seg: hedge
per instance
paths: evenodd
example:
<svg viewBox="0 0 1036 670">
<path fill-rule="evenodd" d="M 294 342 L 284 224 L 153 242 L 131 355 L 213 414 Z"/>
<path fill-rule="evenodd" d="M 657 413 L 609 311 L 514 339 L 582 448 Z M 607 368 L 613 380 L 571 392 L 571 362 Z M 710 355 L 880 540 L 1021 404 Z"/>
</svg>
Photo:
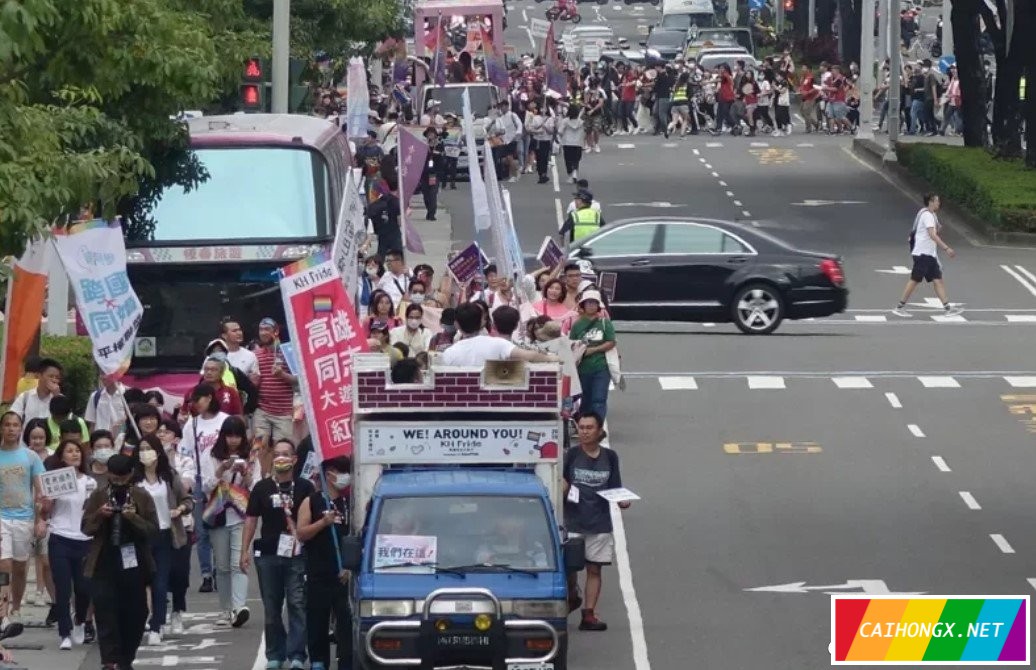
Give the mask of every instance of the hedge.
<svg viewBox="0 0 1036 670">
<path fill-rule="evenodd" d="M 1005 232 L 1036 233 L 1036 171 L 1026 168 L 1021 160 L 996 160 L 986 149 L 922 143 L 898 143 L 897 148 L 898 161 L 913 174 L 926 180 L 945 200 L 953 202 L 992 227 Z"/>
<path fill-rule="evenodd" d="M 91 393 L 97 386 L 97 369 L 93 361 L 90 341 L 88 337 L 68 336 L 70 337 L 44 335 L 41 341 L 40 356 L 57 360 L 64 367 L 64 377 L 63 384 L 65 392 L 73 399 L 73 405 L 76 413 L 82 416 Z M 2 346 L 2 337 L 0 337 L 0 346 Z"/>
</svg>

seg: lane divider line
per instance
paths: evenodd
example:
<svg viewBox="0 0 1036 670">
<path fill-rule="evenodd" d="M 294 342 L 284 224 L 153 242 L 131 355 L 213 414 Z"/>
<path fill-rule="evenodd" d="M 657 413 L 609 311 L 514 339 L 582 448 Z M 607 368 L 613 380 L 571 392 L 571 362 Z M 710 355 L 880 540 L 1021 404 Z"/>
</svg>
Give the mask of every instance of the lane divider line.
<svg viewBox="0 0 1036 670">
<path fill-rule="evenodd" d="M 847 377 L 833 377 L 832 380 L 839 389 L 869 389 L 873 388 L 873 384 L 865 377 L 845 376 Z"/>
<path fill-rule="evenodd" d="M 959 494 L 962 499 L 966 505 L 970 510 L 980 510 L 982 509 L 980 505 L 971 493 L 967 491 L 960 491 Z"/>
<path fill-rule="evenodd" d="M 960 384 L 956 379 L 951 376 L 919 376 L 918 379 L 925 388 L 960 388 Z"/>
<path fill-rule="evenodd" d="M 1019 273 L 1019 270 L 1031 275 L 1029 272 L 1020 266 L 1016 266 L 1013 268 L 1007 265 L 1002 265 L 999 267 L 1019 282 L 1031 295 L 1036 296 L 1036 277 L 1033 277 L 1033 282 L 1031 283 Z"/>
<path fill-rule="evenodd" d="M 619 575 L 619 585 L 627 612 L 632 646 L 632 652 L 635 670 L 651 670 L 642 614 L 633 582 L 630 558 L 628 552 L 626 535 L 621 510 L 615 505 L 610 503 L 609 507 L 613 525 L 616 555 L 617 568 Z"/>
<path fill-rule="evenodd" d="M 925 434 L 917 424 L 908 424 L 907 428 L 911 433 L 914 437 L 923 438 L 925 437 Z"/>
<path fill-rule="evenodd" d="M 944 459 L 940 456 L 932 456 L 931 458 L 933 462 L 936 466 L 941 472 L 951 472 L 950 468 Z"/>
<path fill-rule="evenodd" d="M 886 392 L 885 396 L 892 408 L 901 409 L 903 406 L 901 402 L 896 393 Z"/>
<path fill-rule="evenodd" d="M 556 162 L 551 165 L 553 187 L 556 192 L 560 193 L 559 175 Z"/>
<path fill-rule="evenodd" d="M 1015 551 L 1002 534 L 990 534 L 990 537 L 1003 554 L 1014 554 Z"/>
</svg>

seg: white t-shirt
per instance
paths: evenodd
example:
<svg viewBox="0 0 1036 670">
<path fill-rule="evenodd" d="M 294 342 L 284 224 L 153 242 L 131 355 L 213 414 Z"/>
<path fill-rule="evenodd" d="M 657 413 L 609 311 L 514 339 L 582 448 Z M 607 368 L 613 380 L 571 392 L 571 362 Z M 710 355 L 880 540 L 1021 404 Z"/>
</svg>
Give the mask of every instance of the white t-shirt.
<svg viewBox="0 0 1036 670">
<path fill-rule="evenodd" d="M 408 274 L 393 275 L 392 273 L 386 272 L 380 280 L 377 287 L 387 293 L 391 299 L 394 306 L 399 305 L 405 293 L 409 290 L 410 282 L 410 278 Z"/>
<path fill-rule="evenodd" d="M 48 394 L 43 400 L 39 397 L 37 389 L 32 389 L 24 392 L 15 399 L 11 406 L 11 410 L 21 416 L 24 422 L 27 422 L 34 418 L 49 419 L 51 415 L 49 407 L 53 394 Z"/>
<path fill-rule="evenodd" d="M 169 501 L 169 486 L 165 480 L 159 479 L 154 483 L 150 483 L 145 479 L 138 484 L 150 494 L 154 502 L 160 530 L 166 530 L 170 528 L 171 520 Z"/>
<path fill-rule="evenodd" d="M 428 351 L 431 338 L 431 333 L 428 329 L 423 327 L 413 332 L 408 331 L 406 324 L 390 329 L 389 334 L 391 346 L 400 342 L 408 346 L 410 357 L 414 357 L 419 353 Z"/>
<path fill-rule="evenodd" d="M 94 392 L 89 398 L 85 412 L 84 418 L 87 423 L 93 425 L 95 429 L 109 430 L 115 434 L 119 433 L 126 420 L 126 406 L 122 396 L 125 389 L 123 385 L 119 384 L 116 389 L 115 393 L 110 393 L 105 389 L 100 389 Z"/>
<path fill-rule="evenodd" d="M 442 355 L 442 361 L 444 365 L 478 367 L 491 360 L 508 360 L 515 347 L 514 344 L 504 339 L 483 335 L 467 337 L 457 341 L 445 350 Z"/>
<path fill-rule="evenodd" d="M 70 540 L 89 541 L 90 537 L 82 533 L 81 526 L 84 505 L 86 500 L 97 488 L 97 483 L 93 478 L 77 472 L 77 491 L 73 494 L 54 499 L 52 511 L 49 521 L 50 533 Z"/>
<path fill-rule="evenodd" d="M 219 411 L 214 417 L 209 419 L 199 416 L 189 418 L 182 430 L 183 436 L 178 445 L 179 453 L 195 462 L 195 439 L 197 435 L 198 454 L 199 460 L 203 461 L 217 440 L 221 428 L 228 415 Z"/>
<path fill-rule="evenodd" d="M 930 234 L 930 230 L 934 230 L 938 231 L 939 224 L 935 214 L 925 207 L 918 212 L 914 226 L 915 239 L 912 251 L 912 255 L 916 256 L 921 255 L 927 255 L 937 258 L 937 247 L 936 243 Z"/>
<path fill-rule="evenodd" d="M 239 347 L 236 351 L 228 352 L 227 357 L 230 365 L 237 368 L 249 376 L 259 375 L 259 367 L 256 355 L 251 351 L 243 347 Z"/>
</svg>

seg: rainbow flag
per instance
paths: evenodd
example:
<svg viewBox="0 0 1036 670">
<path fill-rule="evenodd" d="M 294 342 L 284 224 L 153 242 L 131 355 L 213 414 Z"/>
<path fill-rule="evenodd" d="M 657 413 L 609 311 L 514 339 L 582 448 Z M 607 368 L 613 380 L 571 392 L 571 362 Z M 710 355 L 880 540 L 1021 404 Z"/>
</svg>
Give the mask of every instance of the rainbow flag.
<svg viewBox="0 0 1036 670">
<path fill-rule="evenodd" d="M 330 251 L 324 250 L 317 253 L 312 254 L 284 267 L 280 271 L 282 277 L 287 277 L 317 266 L 330 260 Z"/>
<path fill-rule="evenodd" d="M 328 296 L 313 296 L 313 311 L 318 313 L 325 312 L 331 312 L 333 308 L 333 304 L 332 297 Z"/>
<path fill-rule="evenodd" d="M 939 665 L 998 664 L 1029 665 L 1029 596 L 918 596 L 907 598 L 892 596 L 878 597 L 834 596 L 832 600 L 832 665 L 880 664 L 922 664 Z"/>
</svg>

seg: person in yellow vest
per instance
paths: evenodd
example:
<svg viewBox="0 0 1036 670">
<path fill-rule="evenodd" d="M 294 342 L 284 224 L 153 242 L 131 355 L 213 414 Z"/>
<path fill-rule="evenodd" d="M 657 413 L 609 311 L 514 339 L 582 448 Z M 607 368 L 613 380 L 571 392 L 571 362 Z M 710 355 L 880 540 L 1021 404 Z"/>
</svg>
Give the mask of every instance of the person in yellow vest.
<svg viewBox="0 0 1036 670">
<path fill-rule="evenodd" d="M 673 88 L 670 109 L 671 119 L 668 125 L 669 134 L 673 134 L 678 126 L 681 130 L 682 135 L 686 135 L 691 125 L 690 118 L 689 76 L 687 72 L 681 72 Z"/>
<path fill-rule="evenodd" d="M 559 231 L 562 243 L 573 243 L 595 232 L 605 224 L 601 212 L 593 207 L 593 195 L 588 189 L 581 189 L 574 194 L 576 209 L 567 218 Z"/>
</svg>

